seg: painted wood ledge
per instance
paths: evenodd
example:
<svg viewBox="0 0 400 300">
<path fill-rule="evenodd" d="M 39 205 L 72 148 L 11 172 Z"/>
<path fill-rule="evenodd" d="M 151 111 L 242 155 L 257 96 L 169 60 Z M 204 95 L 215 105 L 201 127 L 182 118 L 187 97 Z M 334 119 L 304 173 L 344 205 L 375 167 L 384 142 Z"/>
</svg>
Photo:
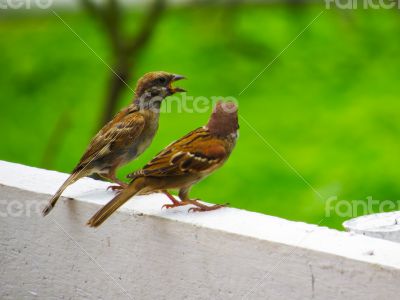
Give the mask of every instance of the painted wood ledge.
<svg viewBox="0 0 400 300">
<path fill-rule="evenodd" d="M 134 197 L 98 229 L 87 228 L 84 224 L 97 209 L 113 197 L 114 193 L 106 190 L 108 183 L 85 178 L 72 185 L 49 216 L 45 218 L 38 214 L 36 207 L 44 204 L 66 178 L 67 174 L 35 168 L 0 160 L 0 299 L 187 299 L 379 299 L 397 299 L 400 291 L 400 244 L 352 233 L 338 231 L 310 224 L 290 221 L 275 217 L 233 208 L 227 208 L 205 213 L 187 213 L 187 207 L 161 211 L 161 206 L 169 201 L 164 195 L 158 194 Z"/>
</svg>

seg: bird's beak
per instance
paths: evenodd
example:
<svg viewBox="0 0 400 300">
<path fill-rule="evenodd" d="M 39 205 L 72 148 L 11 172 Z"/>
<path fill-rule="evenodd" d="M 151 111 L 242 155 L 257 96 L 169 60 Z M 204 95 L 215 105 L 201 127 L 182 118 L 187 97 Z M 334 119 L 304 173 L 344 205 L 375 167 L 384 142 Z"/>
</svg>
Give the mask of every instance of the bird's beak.
<svg viewBox="0 0 400 300">
<path fill-rule="evenodd" d="M 186 77 L 181 75 L 175 74 L 174 74 L 169 86 L 170 91 L 173 93 L 182 92 L 186 92 L 186 90 L 182 88 L 178 87 L 172 87 L 172 83 L 176 81 L 183 80 L 181 79 L 186 79 Z"/>
<path fill-rule="evenodd" d="M 178 81 L 179 80 L 186 79 L 186 77 L 182 75 L 174 74 L 173 79 L 173 81 Z"/>
</svg>

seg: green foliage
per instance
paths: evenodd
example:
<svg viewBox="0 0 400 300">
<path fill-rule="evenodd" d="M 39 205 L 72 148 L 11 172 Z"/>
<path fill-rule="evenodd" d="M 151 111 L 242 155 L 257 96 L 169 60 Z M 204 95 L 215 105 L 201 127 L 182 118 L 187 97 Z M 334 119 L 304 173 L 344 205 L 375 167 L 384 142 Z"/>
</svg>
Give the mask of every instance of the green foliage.
<svg viewBox="0 0 400 300">
<path fill-rule="evenodd" d="M 382 200 L 400 200 L 399 170 L 400 160 L 400 117 L 399 86 L 400 18 L 397 11 L 370 10 L 348 12 L 329 10 L 320 16 L 243 94 L 239 94 L 259 72 L 265 68 L 323 9 L 317 5 L 293 8 L 272 5 L 226 9 L 213 7 L 172 9 L 167 12 L 147 50 L 138 60 L 135 80 L 129 83 L 134 88 L 136 78 L 145 72 L 153 70 L 165 70 L 186 75 L 190 80 L 179 84 L 188 90 L 190 96 L 234 96 L 240 101 L 241 129 L 237 147 L 226 166 L 196 186 L 192 195 L 214 203 L 230 202 L 232 206 L 301 221 L 317 223 L 325 216 L 324 200 L 335 194 L 340 199 L 365 199 L 369 196 Z M 12 17 L 0 20 L 0 84 L 2 143 L 0 159 L 41 167 L 44 159 L 43 154 L 55 127 L 62 116 L 70 122 L 60 123 L 63 139 L 50 168 L 66 172 L 71 171 L 95 131 L 103 104 L 109 70 L 55 15 L 21 18 Z M 161 116 L 159 132 L 152 145 L 143 156 L 120 171 L 120 177 L 139 167 L 174 139 L 205 123 L 210 113 L 179 113 L 175 110 Z M 66 22 L 106 61 L 112 64 L 106 41 L 99 26 L 85 15 L 61 13 Z M 323 220 L 322 225 L 339 228 L 344 219 L 334 215 Z M 134 29 L 138 17 L 133 13 L 125 27 Z M 133 96 L 128 89 L 119 106 L 126 105 Z M 248 126 L 245 119 L 258 133 Z M 309 185 L 321 195 L 321 199 Z"/>
</svg>

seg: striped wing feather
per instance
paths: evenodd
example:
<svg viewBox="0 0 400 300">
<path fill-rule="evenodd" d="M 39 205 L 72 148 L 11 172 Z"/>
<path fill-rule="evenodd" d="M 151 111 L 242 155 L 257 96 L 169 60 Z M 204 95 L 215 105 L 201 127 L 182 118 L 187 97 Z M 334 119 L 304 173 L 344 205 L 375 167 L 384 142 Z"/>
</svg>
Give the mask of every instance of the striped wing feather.
<svg viewBox="0 0 400 300">
<path fill-rule="evenodd" d="M 162 177 L 163 176 L 171 176 L 206 171 L 213 168 L 220 163 L 226 158 L 226 150 L 223 141 L 216 139 L 205 129 L 199 128 L 175 142 L 171 144 L 154 158 L 141 170 L 135 173 L 136 175 Z"/>
<path fill-rule="evenodd" d="M 137 108 L 128 107 L 120 112 L 98 132 L 89 145 L 86 151 L 82 157 L 77 168 L 80 166 L 90 163 L 92 160 L 101 158 L 108 155 L 117 148 L 122 149 L 140 135 L 145 125 L 145 118 L 139 113 Z"/>
</svg>

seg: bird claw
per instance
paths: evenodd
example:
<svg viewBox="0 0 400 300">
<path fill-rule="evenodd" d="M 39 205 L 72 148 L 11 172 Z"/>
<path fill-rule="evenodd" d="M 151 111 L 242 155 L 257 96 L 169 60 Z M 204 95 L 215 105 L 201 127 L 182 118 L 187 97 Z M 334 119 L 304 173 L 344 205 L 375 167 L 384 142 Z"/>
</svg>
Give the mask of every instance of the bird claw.
<svg viewBox="0 0 400 300">
<path fill-rule="evenodd" d="M 175 201 L 171 204 L 164 204 L 161 209 L 165 208 L 168 209 L 182 206 L 189 205 L 190 203 L 185 201 L 181 201 L 173 200 Z"/>
<path fill-rule="evenodd" d="M 161 208 L 161 209 L 165 209 L 163 208 L 168 209 L 173 208 L 178 206 L 180 205 L 170 204 L 164 204 Z"/>
<path fill-rule="evenodd" d="M 124 189 L 124 187 L 120 185 L 110 185 L 112 186 L 108 186 L 107 189 L 108 190 L 116 191 L 120 191 Z"/>
<path fill-rule="evenodd" d="M 188 209 L 188 213 L 193 212 L 201 212 L 210 211 L 225 207 L 229 205 L 229 203 L 224 203 L 226 204 L 219 204 L 210 206 L 198 207 L 192 207 Z"/>
</svg>

